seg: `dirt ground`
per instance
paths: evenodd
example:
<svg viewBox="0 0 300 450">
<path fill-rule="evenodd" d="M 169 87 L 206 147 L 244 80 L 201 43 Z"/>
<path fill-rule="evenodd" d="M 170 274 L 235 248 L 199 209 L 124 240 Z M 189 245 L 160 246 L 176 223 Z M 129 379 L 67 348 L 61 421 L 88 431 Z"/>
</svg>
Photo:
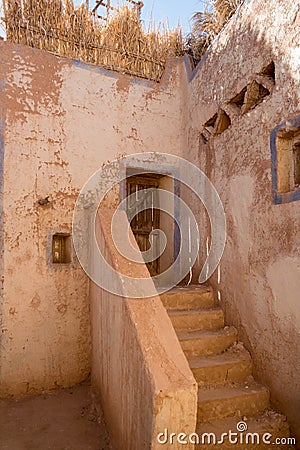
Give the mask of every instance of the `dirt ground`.
<svg viewBox="0 0 300 450">
<path fill-rule="evenodd" d="M 90 386 L 86 383 L 72 388 L 56 391 L 37 396 L 17 399 L 0 400 L 0 450 L 6 450 L 111 450 L 108 435 L 102 418 L 97 417 L 92 407 Z"/>
</svg>

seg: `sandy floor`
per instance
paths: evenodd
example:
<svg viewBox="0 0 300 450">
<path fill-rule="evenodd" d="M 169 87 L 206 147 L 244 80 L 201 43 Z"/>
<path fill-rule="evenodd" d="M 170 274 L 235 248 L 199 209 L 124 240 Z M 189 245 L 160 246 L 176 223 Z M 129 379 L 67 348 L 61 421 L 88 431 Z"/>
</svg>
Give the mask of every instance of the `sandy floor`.
<svg viewBox="0 0 300 450">
<path fill-rule="evenodd" d="M 6 450 L 106 450 L 111 449 L 106 429 L 102 419 L 97 418 L 91 407 L 90 387 L 85 384 L 72 388 L 53 392 L 42 395 L 15 400 L 0 400 L 0 450 Z"/>
</svg>

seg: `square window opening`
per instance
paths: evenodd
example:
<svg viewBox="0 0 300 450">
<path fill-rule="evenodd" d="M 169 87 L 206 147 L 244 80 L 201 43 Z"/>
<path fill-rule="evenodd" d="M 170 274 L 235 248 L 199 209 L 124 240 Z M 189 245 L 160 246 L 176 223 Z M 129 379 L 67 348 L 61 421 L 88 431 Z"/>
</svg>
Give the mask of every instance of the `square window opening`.
<svg viewBox="0 0 300 450">
<path fill-rule="evenodd" d="M 287 120 L 274 128 L 271 134 L 270 140 L 272 163 L 273 204 L 280 204 L 292 202 L 300 200 L 300 114 Z"/>
<path fill-rule="evenodd" d="M 66 233 L 57 233 L 52 236 L 52 263 L 55 264 L 67 264 L 71 262 L 71 235 Z"/>
</svg>

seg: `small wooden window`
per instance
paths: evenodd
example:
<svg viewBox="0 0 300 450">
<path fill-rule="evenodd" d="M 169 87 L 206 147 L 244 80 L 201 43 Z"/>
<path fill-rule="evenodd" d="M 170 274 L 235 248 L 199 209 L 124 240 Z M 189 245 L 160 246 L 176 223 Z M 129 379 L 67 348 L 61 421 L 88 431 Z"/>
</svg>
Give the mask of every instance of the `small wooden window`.
<svg viewBox="0 0 300 450">
<path fill-rule="evenodd" d="M 296 142 L 293 148 L 293 156 L 294 174 L 294 187 L 297 188 L 300 186 L 300 141 L 299 141 L 297 142 Z"/>
<path fill-rule="evenodd" d="M 299 188 L 300 182 L 300 143 L 299 139 L 291 138 L 288 136 L 281 137 L 279 133 L 279 137 L 277 138 L 278 164 L 278 192 L 281 193 L 289 192 Z"/>
<path fill-rule="evenodd" d="M 275 128 L 272 132 L 270 142 L 271 146 L 272 164 L 273 201 L 275 204 L 279 204 L 296 201 L 300 201 L 300 115 L 289 119 Z"/>
<path fill-rule="evenodd" d="M 70 235 L 61 233 L 61 234 L 57 233 L 59 234 L 54 234 L 52 240 L 52 262 L 55 264 L 63 264 L 70 263 L 71 261 L 71 244 Z"/>
<path fill-rule="evenodd" d="M 276 131 L 276 137 L 275 141 L 276 149 L 277 175 L 277 188 L 278 194 L 285 194 L 300 191 L 300 127 L 296 119 L 287 122 L 287 127 L 281 127 L 277 132 L 276 128 L 273 132 L 273 136 Z M 299 194 L 297 192 L 297 199 Z"/>
</svg>

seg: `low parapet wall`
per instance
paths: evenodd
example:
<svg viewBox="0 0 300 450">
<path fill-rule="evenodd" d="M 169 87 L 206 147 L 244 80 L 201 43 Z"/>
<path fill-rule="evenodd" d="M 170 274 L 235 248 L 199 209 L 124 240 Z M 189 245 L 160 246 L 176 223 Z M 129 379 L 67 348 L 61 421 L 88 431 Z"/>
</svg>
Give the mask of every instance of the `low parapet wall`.
<svg viewBox="0 0 300 450">
<path fill-rule="evenodd" d="M 166 429 L 177 434 L 181 432 L 195 433 L 197 404 L 197 386 L 181 348 L 169 318 L 158 296 L 147 298 L 134 299 L 126 297 L 126 284 L 124 288 L 124 297 L 119 297 L 103 290 L 95 284 L 91 284 L 92 346 L 92 383 L 102 406 L 114 449 L 131 450 L 162 448 L 157 439 L 158 434 Z M 152 282 L 145 264 L 130 263 L 114 250 L 110 227 L 113 211 L 106 209 L 97 214 L 96 233 L 102 253 L 111 266 L 124 274 L 148 279 Z M 175 443 L 171 447 L 175 449 L 180 445 Z M 194 448 L 191 443 L 185 448 Z"/>
</svg>

